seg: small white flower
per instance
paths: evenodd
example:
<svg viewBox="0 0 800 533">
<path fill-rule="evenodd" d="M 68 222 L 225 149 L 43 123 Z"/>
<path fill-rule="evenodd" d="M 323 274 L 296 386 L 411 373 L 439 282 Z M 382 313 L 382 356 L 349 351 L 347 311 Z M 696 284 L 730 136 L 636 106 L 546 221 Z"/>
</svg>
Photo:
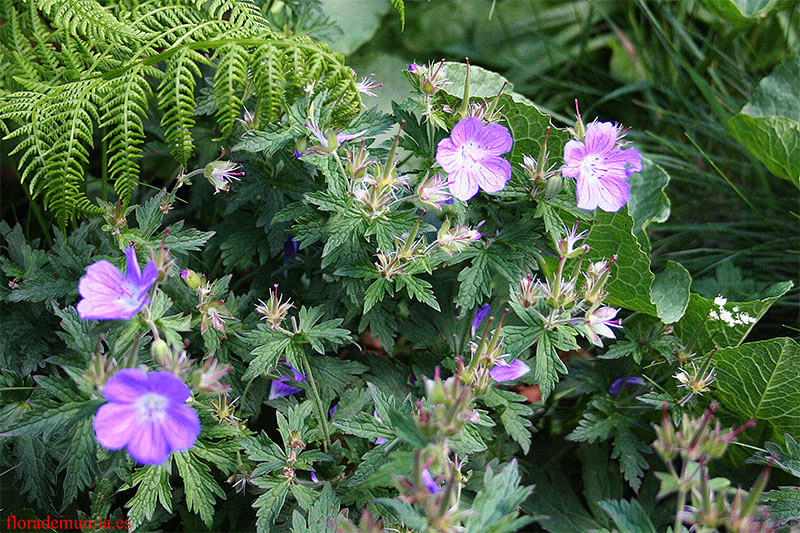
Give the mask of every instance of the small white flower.
<svg viewBox="0 0 800 533">
<path fill-rule="evenodd" d="M 719 295 L 714 299 L 714 303 L 718 306 L 723 306 L 727 303 L 727 299 L 722 296 L 723 295 Z"/>
</svg>

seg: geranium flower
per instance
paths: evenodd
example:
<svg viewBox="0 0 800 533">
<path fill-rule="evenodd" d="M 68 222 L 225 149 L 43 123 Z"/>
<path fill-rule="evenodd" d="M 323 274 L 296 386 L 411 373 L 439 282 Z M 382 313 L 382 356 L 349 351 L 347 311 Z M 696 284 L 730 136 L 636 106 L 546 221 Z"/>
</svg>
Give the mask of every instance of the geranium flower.
<svg viewBox="0 0 800 533">
<path fill-rule="evenodd" d="M 118 450 L 125 447 L 132 458 L 141 464 L 161 464 L 167 461 L 171 452 L 187 450 L 193 446 L 201 430 L 198 414 L 185 403 L 191 396 L 191 390 L 171 372 L 161 371 L 148 374 L 137 368 L 121 370 L 105 383 L 102 393 L 109 402 L 100 406 L 96 413 L 93 425 L 97 440 L 105 449 Z"/>
<path fill-rule="evenodd" d="M 629 385 L 644 385 L 645 383 L 644 379 L 638 376 L 632 376 L 625 378 L 626 377 L 621 377 L 614 381 L 608 390 L 610 394 L 615 395 L 619 393 L 622 389 Z"/>
<path fill-rule="evenodd" d="M 429 468 L 424 468 L 421 473 L 421 479 L 430 494 L 436 494 L 440 492 L 441 488 L 435 480 L 428 469 Z"/>
<path fill-rule="evenodd" d="M 573 140 L 568 141 L 564 148 L 564 158 L 565 164 L 560 170 L 565 177 L 577 178 L 577 208 L 592 210 L 598 207 L 606 212 L 616 212 L 627 203 L 630 193 L 630 187 L 626 180 L 635 172 L 642 170 L 641 155 L 635 148 L 621 149 L 618 142 L 622 136 L 618 128 L 613 123 L 596 121 L 589 124 L 586 129 L 584 142 Z"/>
<path fill-rule="evenodd" d="M 490 377 L 497 382 L 503 382 L 512 381 L 518 379 L 529 372 L 530 368 L 521 359 L 516 359 L 506 365 L 502 360 L 498 360 L 494 366 L 490 369 Z"/>
<path fill-rule="evenodd" d="M 79 316 L 86 320 L 128 320 L 137 314 L 150 300 L 147 292 L 159 276 L 156 263 L 150 260 L 142 273 L 139 266 L 134 247 L 130 246 L 125 250 L 127 265 L 125 276 L 116 266 L 106 260 L 100 260 L 87 267 L 86 275 L 80 279 L 78 289 L 82 298 L 76 306 Z"/>
<path fill-rule="evenodd" d="M 441 140 L 437 146 L 436 161 L 448 174 L 448 180 L 453 182 L 450 186 L 451 193 L 460 200 L 466 201 L 473 197 L 480 189 L 492 193 L 503 189 L 511 176 L 511 164 L 501 155 L 510 151 L 513 145 L 513 140 L 507 128 L 498 124 L 489 124 L 484 126 L 480 118 L 470 117 L 457 122 L 451 133 L 451 137 Z"/>
<path fill-rule="evenodd" d="M 491 308 L 489 304 L 483 304 L 476 310 L 473 319 L 471 329 L 471 335 L 474 337 L 478 329 L 486 318 L 491 312 Z"/>
<path fill-rule="evenodd" d="M 302 391 L 300 389 L 287 384 L 291 380 L 287 377 L 282 377 L 277 380 L 272 380 L 268 399 L 271 400 L 292 395 Z M 306 377 L 295 369 L 287 362 L 283 362 L 283 364 L 290 368 L 293 374 L 293 381 L 298 382 L 306 380 Z"/>
<path fill-rule="evenodd" d="M 218 161 L 211 161 L 205 168 L 204 175 L 210 183 L 214 186 L 215 190 L 214 194 L 223 191 L 227 192 L 230 188 L 231 181 L 239 181 L 244 174 L 241 170 L 243 165 L 228 160 Z"/>
</svg>

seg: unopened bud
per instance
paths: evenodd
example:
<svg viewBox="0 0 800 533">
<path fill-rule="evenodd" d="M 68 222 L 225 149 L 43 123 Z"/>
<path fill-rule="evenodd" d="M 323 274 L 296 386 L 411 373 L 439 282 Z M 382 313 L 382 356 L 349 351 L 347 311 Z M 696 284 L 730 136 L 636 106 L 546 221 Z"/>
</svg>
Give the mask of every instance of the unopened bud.
<svg viewBox="0 0 800 533">
<path fill-rule="evenodd" d="M 167 365 L 171 355 L 171 351 L 168 345 L 165 341 L 161 339 L 156 339 L 151 345 L 151 354 L 154 360 L 158 362 L 160 365 L 165 366 Z"/>
<path fill-rule="evenodd" d="M 192 270 L 188 269 L 181 270 L 181 276 L 188 287 L 193 290 L 198 288 L 201 283 L 201 277 L 197 273 Z"/>
</svg>

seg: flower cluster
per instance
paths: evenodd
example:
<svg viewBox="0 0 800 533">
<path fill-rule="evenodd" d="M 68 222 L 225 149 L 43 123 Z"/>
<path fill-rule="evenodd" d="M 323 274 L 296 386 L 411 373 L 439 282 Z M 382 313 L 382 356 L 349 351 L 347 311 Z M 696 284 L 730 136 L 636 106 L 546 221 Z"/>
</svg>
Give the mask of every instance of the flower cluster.
<svg viewBox="0 0 800 533">
<path fill-rule="evenodd" d="M 723 322 L 730 327 L 734 327 L 738 325 L 749 325 L 757 323 L 758 319 L 751 316 L 746 312 L 740 310 L 739 306 L 733 306 L 730 310 L 726 309 L 727 299 L 719 294 L 714 300 L 715 309 L 713 308 L 709 311 L 708 315 L 710 319 Z"/>
</svg>

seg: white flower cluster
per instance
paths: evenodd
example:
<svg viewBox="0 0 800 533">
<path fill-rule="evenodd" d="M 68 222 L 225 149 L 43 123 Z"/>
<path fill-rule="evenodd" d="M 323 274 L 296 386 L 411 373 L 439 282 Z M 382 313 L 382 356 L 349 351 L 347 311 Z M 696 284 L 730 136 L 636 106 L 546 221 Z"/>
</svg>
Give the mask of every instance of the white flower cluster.
<svg viewBox="0 0 800 533">
<path fill-rule="evenodd" d="M 739 307 L 735 306 L 730 310 L 725 309 L 728 300 L 721 295 L 719 295 L 714 299 L 714 303 L 718 308 L 709 310 L 709 316 L 711 319 L 725 322 L 729 327 L 733 327 L 737 325 L 754 324 L 759 320 L 744 312 L 740 312 Z"/>
</svg>

